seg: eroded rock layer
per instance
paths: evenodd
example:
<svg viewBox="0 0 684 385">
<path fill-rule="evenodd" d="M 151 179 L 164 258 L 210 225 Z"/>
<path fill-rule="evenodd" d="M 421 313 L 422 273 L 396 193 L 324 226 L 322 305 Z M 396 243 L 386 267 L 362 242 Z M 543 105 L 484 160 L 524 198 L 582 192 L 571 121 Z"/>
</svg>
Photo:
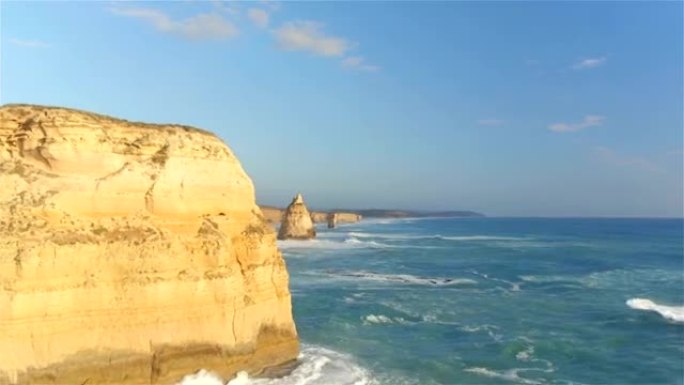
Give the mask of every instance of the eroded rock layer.
<svg viewBox="0 0 684 385">
<path fill-rule="evenodd" d="M 279 230 L 278 235 L 278 239 L 284 240 L 289 239 L 298 239 L 302 240 L 315 238 L 316 234 L 315 228 L 310 214 L 305 204 L 301 194 L 297 194 L 289 206 L 285 210 Z"/>
<path fill-rule="evenodd" d="M 74 110 L 22 105 L 0 106 L 0 384 L 173 384 L 184 375 L 204 367 L 228 378 L 240 369 L 253 372 L 297 358 L 298 347 L 285 264 L 275 245 L 275 234 L 255 204 L 253 184 L 232 152 L 213 134 L 185 126 L 139 124 Z"/>
</svg>

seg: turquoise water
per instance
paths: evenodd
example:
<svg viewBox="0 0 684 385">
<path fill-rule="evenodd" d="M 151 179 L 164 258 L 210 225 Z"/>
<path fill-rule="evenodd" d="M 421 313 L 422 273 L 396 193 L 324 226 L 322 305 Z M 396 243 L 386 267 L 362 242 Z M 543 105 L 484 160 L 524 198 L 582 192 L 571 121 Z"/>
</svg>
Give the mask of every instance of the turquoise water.
<svg viewBox="0 0 684 385">
<path fill-rule="evenodd" d="M 291 375 L 280 379 L 258 379 L 241 376 L 228 384 L 306 385 L 437 384 L 682 384 L 684 380 L 684 261 L 682 220 L 528 219 L 465 218 L 461 219 L 370 220 L 329 231 L 321 229 L 315 241 L 279 241 L 289 268 L 295 320 L 303 345 L 300 366 Z"/>
<path fill-rule="evenodd" d="M 634 298 L 649 299 L 658 305 L 684 306 L 683 220 L 569 219 L 438 219 L 369 221 L 321 232 L 314 242 L 281 241 L 290 273 L 295 319 L 303 344 L 313 355 L 320 346 L 344 354 L 364 371 L 350 375 L 348 382 L 360 381 L 393 384 L 681 384 L 684 380 L 684 325 L 655 312 L 630 308 L 625 302 Z M 310 383 L 327 383 L 324 372 Z"/>
</svg>

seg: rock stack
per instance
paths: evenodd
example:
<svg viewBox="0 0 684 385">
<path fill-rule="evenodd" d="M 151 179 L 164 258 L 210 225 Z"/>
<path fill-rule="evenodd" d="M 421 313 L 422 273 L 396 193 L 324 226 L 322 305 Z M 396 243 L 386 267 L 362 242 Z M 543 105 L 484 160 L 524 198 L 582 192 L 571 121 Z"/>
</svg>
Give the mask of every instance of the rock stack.
<svg viewBox="0 0 684 385">
<path fill-rule="evenodd" d="M 327 227 L 330 229 L 332 229 L 336 227 L 338 219 L 338 214 L 336 213 L 329 213 L 327 216 Z"/>
<path fill-rule="evenodd" d="M 316 234 L 315 228 L 309 212 L 304 202 L 302 195 L 298 193 L 285 211 L 278 234 L 278 239 L 282 240 L 291 239 L 296 239 L 303 240 L 315 238 Z"/>
</svg>

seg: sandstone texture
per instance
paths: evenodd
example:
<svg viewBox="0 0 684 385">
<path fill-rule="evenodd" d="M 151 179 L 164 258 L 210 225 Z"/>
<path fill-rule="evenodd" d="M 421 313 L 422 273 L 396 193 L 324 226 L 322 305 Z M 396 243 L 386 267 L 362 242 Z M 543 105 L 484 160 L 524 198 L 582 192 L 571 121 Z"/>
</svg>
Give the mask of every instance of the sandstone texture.
<svg viewBox="0 0 684 385">
<path fill-rule="evenodd" d="M 260 206 L 261 211 L 265 219 L 271 224 L 280 224 L 284 213 L 284 209 L 268 206 Z"/>
<path fill-rule="evenodd" d="M 313 239 L 316 235 L 315 228 L 309 212 L 305 204 L 301 194 L 297 194 L 291 203 L 286 209 L 282 219 L 281 225 L 278 234 L 278 239 L 284 240 L 287 239 Z"/>
<path fill-rule="evenodd" d="M 275 244 L 275 234 L 256 205 L 253 184 L 232 152 L 213 134 L 186 126 L 141 124 L 69 109 L 22 105 L 0 106 L 0 384 L 174 384 L 184 375 L 205 368 L 229 379 L 238 369 L 253 372 L 293 360 L 298 355 L 298 340 L 293 320 L 286 265 Z"/>
</svg>

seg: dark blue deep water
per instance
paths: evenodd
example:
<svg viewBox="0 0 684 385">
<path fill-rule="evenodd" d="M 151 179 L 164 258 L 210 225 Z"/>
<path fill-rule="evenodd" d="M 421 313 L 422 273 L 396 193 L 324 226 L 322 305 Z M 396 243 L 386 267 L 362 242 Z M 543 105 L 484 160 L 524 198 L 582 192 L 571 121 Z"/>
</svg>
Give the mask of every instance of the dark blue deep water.
<svg viewBox="0 0 684 385">
<path fill-rule="evenodd" d="M 321 229 L 316 241 L 280 241 L 290 273 L 295 319 L 303 344 L 303 365 L 288 379 L 282 379 L 281 383 L 308 384 L 682 384 L 684 380 L 684 279 L 683 224 L 682 219 L 532 219 L 456 218 L 449 219 L 369 220 L 328 231 Z"/>
</svg>

